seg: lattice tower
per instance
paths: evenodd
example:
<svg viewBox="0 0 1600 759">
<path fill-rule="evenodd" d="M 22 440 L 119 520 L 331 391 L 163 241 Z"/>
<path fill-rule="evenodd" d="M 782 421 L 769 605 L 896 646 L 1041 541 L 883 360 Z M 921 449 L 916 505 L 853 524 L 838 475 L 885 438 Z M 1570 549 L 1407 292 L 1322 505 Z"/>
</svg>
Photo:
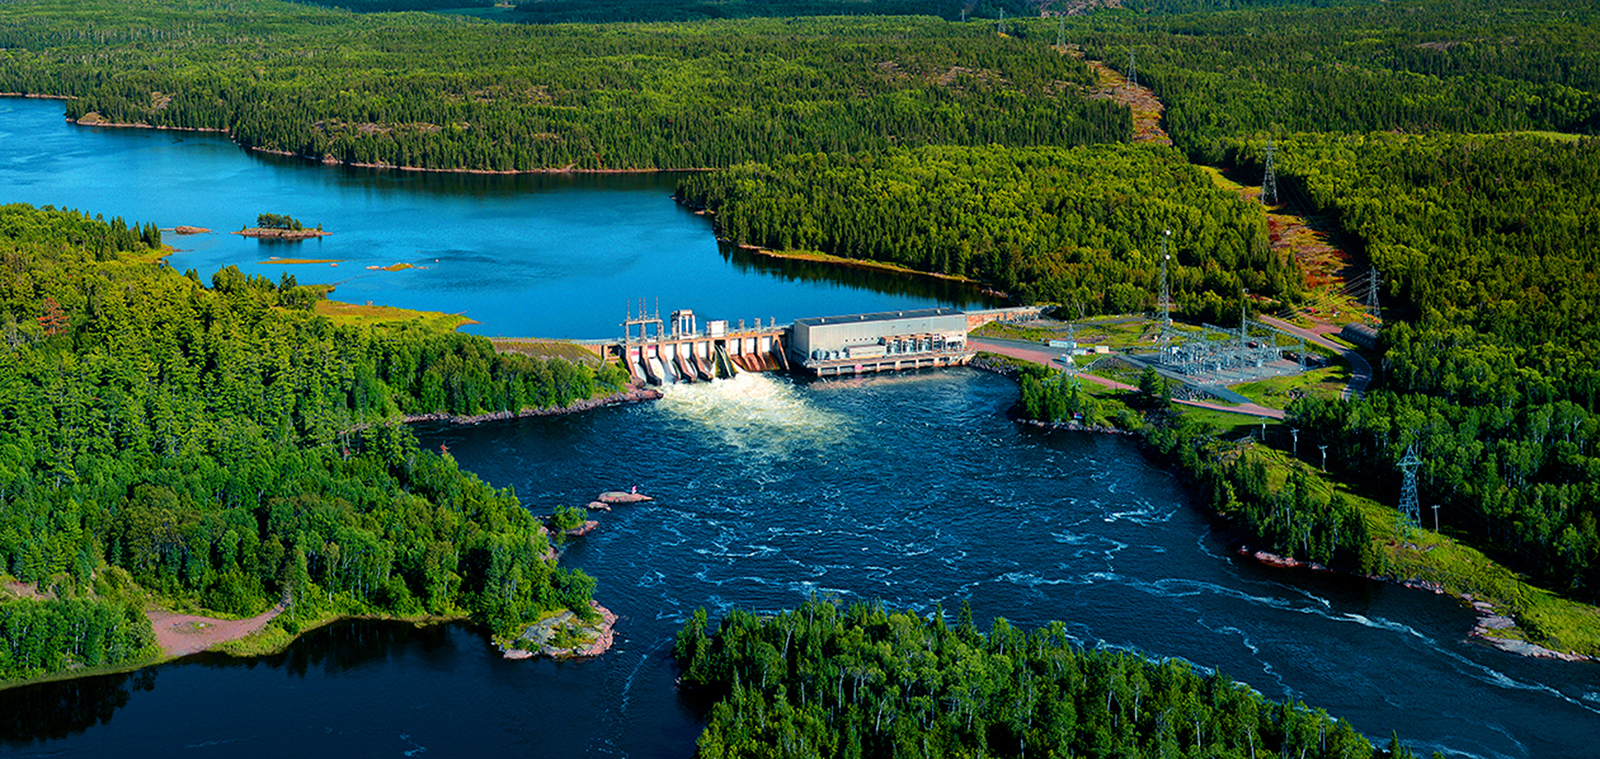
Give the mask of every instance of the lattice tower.
<svg viewBox="0 0 1600 759">
<path fill-rule="evenodd" d="M 1396 466 L 1403 472 L 1403 479 L 1401 499 L 1399 508 L 1403 521 L 1412 528 L 1420 527 L 1420 514 L 1418 493 L 1416 477 L 1416 469 L 1424 462 L 1416 456 L 1414 443 L 1408 447 L 1406 455 Z"/>
<path fill-rule="evenodd" d="M 1378 297 L 1379 286 L 1381 282 L 1381 276 L 1373 266 L 1369 271 L 1367 286 L 1366 306 L 1370 314 L 1375 321 L 1381 321 L 1381 316 Z"/>
<path fill-rule="evenodd" d="M 1275 169 L 1275 144 L 1269 139 L 1266 149 L 1265 170 L 1261 194 L 1261 202 L 1265 205 L 1274 205 L 1280 202 Z"/>
<path fill-rule="evenodd" d="M 1129 84 L 1133 86 L 1138 86 L 1137 73 L 1133 49 L 1130 47 L 1126 79 Z"/>
</svg>

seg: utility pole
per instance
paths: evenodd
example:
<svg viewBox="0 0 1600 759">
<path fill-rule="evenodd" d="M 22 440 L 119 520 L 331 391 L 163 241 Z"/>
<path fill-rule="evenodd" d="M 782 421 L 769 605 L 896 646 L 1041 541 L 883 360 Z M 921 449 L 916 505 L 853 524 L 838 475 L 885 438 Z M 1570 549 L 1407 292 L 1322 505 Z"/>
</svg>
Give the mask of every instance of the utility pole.
<svg viewBox="0 0 1600 759">
<path fill-rule="evenodd" d="M 1169 331 L 1171 326 L 1170 309 L 1171 302 L 1168 263 L 1171 257 L 1168 247 L 1172 232 L 1169 228 L 1163 231 L 1161 258 L 1159 264 L 1159 301 L 1158 305 L 1161 311 L 1160 320 L 1160 325 L 1163 336 Z"/>
</svg>

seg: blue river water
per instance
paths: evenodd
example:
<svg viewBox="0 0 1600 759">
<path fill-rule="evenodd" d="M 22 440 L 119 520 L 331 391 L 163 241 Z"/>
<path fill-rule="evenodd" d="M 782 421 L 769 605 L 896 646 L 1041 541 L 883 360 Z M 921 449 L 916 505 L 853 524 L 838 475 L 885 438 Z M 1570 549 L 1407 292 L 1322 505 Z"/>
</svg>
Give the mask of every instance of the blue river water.
<svg viewBox="0 0 1600 759">
<path fill-rule="evenodd" d="M 1006 419 L 1017 388 L 1001 377 L 966 369 L 830 382 L 747 375 L 725 382 L 671 387 L 660 401 L 560 417 L 417 429 L 426 447 L 446 445 L 463 467 L 515 492 L 534 513 L 589 501 L 597 492 L 636 485 L 659 500 L 602 514 L 598 531 L 573 543 L 562 559 L 599 579 L 599 599 L 621 616 L 615 650 L 591 662 L 505 661 L 470 626 L 350 622 L 312 632 L 279 656 L 242 661 L 208 653 L 140 671 L 0 691 L 0 756 L 689 756 L 701 716 L 675 689 L 669 642 L 677 625 L 697 607 L 780 609 L 814 596 L 845 602 L 876 599 L 925 612 L 970 602 L 979 619 L 1003 616 L 1026 627 L 1062 619 L 1082 645 L 1117 647 L 1219 669 L 1274 698 L 1299 700 L 1345 718 L 1378 742 L 1394 730 L 1423 753 L 1485 757 L 1583 757 L 1600 733 L 1600 666 L 1520 658 L 1468 639 L 1474 616 L 1457 600 L 1366 580 L 1265 567 L 1231 554 L 1178 481 L 1121 437 L 1037 431 Z M 565 275 L 490 278 L 465 291 L 422 285 L 451 268 L 442 263 L 416 279 L 369 277 L 339 286 L 377 302 L 520 319 L 507 304 L 537 297 L 567 300 L 526 304 L 539 318 L 509 332 L 558 335 L 563 312 L 583 313 L 588 297 L 607 301 L 576 334 L 603 328 L 623 297 L 648 286 L 675 295 L 650 277 L 671 267 L 619 242 L 630 235 L 682 235 L 683 246 L 665 254 L 744 288 L 773 294 L 750 303 L 716 297 L 686 305 L 704 313 L 792 316 L 951 302 L 944 295 L 894 282 L 775 272 L 717 250 L 705 222 L 672 206 L 661 177 L 444 178 L 329 168 L 249 155 L 214 137 L 155 132 L 57 129 L 60 105 L 0 100 L 0 186 L 15 200 L 96 209 L 162 224 L 193 223 L 225 229 L 277 198 L 313 198 L 310 212 L 279 202 L 270 207 L 340 230 L 323 247 L 364 226 L 348 208 L 359 204 L 364 218 L 449 220 L 454 249 L 499 252 L 486 270 L 538 267 L 544 254 L 518 259 L 483 241 L 501 234 L 471 221 L 488 203 L 502 220 L 547 203 L 539 224 L 559 224 L 591 214 L 626 227 Z M 257 261 L 259 243 L 218 235 L 173 258 L 179 268 Z M 586 269 L 622 271 L 621 292 L 570 294 Z M 395 259 L 400 246 L 362 258 L 351 245 L 337 254 L 354 264 Z M 246 193 L 206 205 L 206 183 L 184 168 L 225 181 L 211 194 Z M 137 177 L 90 181 L 97 158 L 101 169 Z M 14 144 L 30 128 L 46 133 L 26 148 Z M 172 187 L 187 187 L 187 201 L 162 200 Z M 372 245 L 403 246 L 394 230 Z M 659 227 L 628 227 L 640 217 L 661 220 Z"/>
<path fill-rule="evenodd" d="M 59 101 L 0 97 L 0 201 L 71 208 L 167 227 L 210 227 L 212 234 L 164 237 L 181 251 L 170 258 L 171 266 L 208 276 L 228 264 L 276 281 L 287 271 L 302 284 L 335 283 L 334 300 L 465 314 L 481 323 L 463 330 L 488 335 L 590 338 L 618 337 L 629 309 L 692 309 L 703 319 L 787 322 L 799 317 L 905 309 L 937 305 L 985 305 L 992 301 L 969 288 L 936 280 L 770 259 L 719 246 L 707 221 L 670 200 L 679 176 L 668 174 L 494 176 L 393 171 L 318 165 L 299 159 L 244 151 L 219 134 L 76 126 L 64 121 Z M 309 226 L 320 224 L 331 236 L 291 244 L 232 235 L 262 213 L 289 214 Z M 316 264 L 275 264 L 272 257 L 333 261 Z M 393 272 L 376 269 L 399 263 L 417 267 Z"/>
</svg>

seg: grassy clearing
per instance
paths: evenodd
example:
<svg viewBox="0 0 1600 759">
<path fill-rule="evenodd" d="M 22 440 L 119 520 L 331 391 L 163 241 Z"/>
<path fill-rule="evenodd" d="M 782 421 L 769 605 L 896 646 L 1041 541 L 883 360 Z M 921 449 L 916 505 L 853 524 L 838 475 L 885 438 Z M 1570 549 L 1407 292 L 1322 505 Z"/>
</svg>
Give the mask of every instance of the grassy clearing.
<svg viewBox="0 0 1600 759">
<path fill-rule="evenodd" d="M 585 363 L 597 366 L 601 360 L 599 355 L 582 345 L 566 341 L 516 338 L 497 338 L 489 338 L 496 350 L 503 353 L 517 353 L 545 359 L 558 358 L 574 363 Z"/>
<path fill-rule="evenodd" d="M 1299 374 L 1268 378 L 1263 380 L 1231 386 L 1231 389 L 1249 398 L 1256 404 L 1270 408 L 1283 409 L 1300 393 L 1308 397 L 1337 399 L 1352 375 L 1347 364 L 1341 363 L 1336 365 Z"/>
<path fill-rule="evenodd" d="M 358 325 L 363 326 L 408 324 L 420 326 L 428 330 L 453 331 L 463 325 L 478 323 L 462 315 L 404 309 L 385 306 L 361 305 L 350 304 L 327 300 L 319 300 L 315 306 L 315 312 L 341 325 Z"/>
</svg>

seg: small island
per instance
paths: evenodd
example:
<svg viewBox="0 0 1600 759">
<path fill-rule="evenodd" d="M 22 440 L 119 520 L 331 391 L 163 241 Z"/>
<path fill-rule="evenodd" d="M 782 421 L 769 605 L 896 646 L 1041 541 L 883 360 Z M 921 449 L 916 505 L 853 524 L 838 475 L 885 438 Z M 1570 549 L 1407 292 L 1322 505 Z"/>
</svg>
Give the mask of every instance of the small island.
<svg viewBox="0 0 1600 759">
<path fill-rule="evenodd" d="M 332 233 L 322 230 L 320 223 L 315 229 L 306 229 L 300 221 L 290 216 L 282 214 L 263 213 L 258 215 L 256 227 L 244 227 L 234 233 L 242 236 L 276 240 L 295 241 L 326 236 Z"/>
</svg>

